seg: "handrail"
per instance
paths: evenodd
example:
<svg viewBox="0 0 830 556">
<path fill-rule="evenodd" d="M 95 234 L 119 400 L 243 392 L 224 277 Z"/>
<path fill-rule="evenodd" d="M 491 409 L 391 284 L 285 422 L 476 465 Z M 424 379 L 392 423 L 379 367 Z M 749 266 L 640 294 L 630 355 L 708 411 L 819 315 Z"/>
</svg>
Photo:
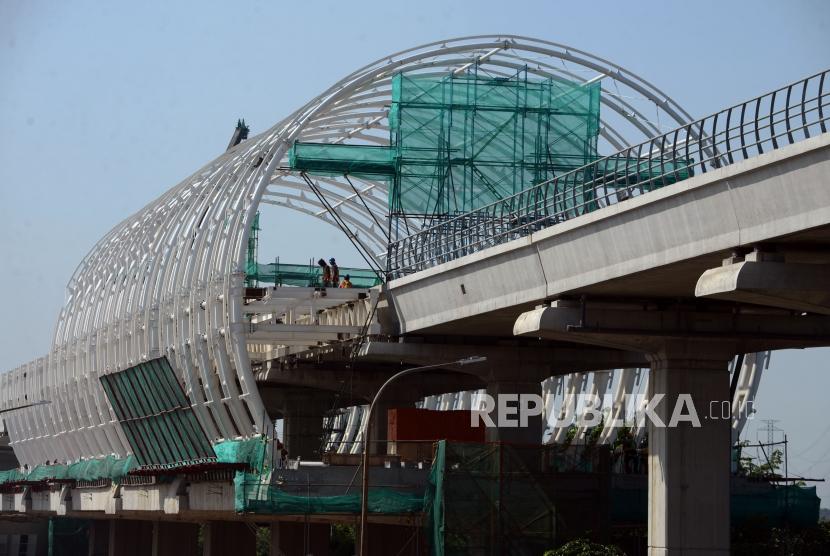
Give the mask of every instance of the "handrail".
<svg viewBox="0 0 830 556">
<path fill-rule="evenodd" d="M 830 93 L 824 92 L 829 70 L 825 70 L 771 92 L 725 109 L 546 181 L 513 195 L 466 213 L 442 216 L 443 221 L 389 244 L 387 260 L 387 279 L 398 278 L 532 233 L 570 219 L 680 181 L 699 173 L 705 173 L 826 132 L 830 115 Z"/>
</svg>

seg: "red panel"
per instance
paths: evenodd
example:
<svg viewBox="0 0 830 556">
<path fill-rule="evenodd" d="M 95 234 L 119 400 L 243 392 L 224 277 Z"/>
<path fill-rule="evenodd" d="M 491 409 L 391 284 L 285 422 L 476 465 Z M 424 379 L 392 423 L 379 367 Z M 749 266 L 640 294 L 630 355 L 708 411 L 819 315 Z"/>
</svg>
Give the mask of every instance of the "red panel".
<svg viewBox="0 0 830 556">
<path fill-rule="evenodd" d="M 388 441 L 403 441 L 410 440 L 431 441 L 445 439 L 449 440 L 464 441 L 485 442 L 485 430 L 483 426 L 471 427 L 471 412 L 462 410 L 454 411 L 440 411 L 412 408 L 397 408 L 388 410 Z"/>
</svg>

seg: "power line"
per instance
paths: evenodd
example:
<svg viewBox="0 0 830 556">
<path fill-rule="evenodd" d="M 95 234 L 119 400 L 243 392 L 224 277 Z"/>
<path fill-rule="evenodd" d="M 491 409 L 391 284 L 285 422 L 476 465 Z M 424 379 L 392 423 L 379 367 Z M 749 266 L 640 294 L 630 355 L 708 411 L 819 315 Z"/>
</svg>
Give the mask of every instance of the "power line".
<svg viewBox="0 0 830 556">
<path fill-rule="evenodd" d="M 803 455 L 809 452 L 813 449 L 818 446 L 818 444 L 827 434 L 830 430 L 830 424 L 828 424 L 823 431 L 814 441 L 810 443 L 810 446 L 806 449 L 800 452 L 794 457 L 798 457 Z"/>
</svg>

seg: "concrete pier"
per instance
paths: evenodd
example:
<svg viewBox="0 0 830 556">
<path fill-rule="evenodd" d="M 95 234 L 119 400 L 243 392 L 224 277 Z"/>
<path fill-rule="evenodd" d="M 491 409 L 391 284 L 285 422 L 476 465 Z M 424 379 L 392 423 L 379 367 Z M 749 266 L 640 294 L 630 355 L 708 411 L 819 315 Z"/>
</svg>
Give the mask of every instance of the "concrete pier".
<svg viewBox="0 0 830 556">
<path fill-rule="evenodd" d="M 707 357 L 706 347 L 688 342 L 687 348 L 669 347 L 653 355 L 648 399 L 655 400 L 657 395 L 664 396 L 654 412 L 663 424 L 650 422 L 648 444 L 649 516 L 648 543 L 650 556 L 657 556 L 729 554 L 730 538 L 730 506 L 731 418 L 721 418 L 723 402 L 730 400 L 728 358 Z"/>
</svg>

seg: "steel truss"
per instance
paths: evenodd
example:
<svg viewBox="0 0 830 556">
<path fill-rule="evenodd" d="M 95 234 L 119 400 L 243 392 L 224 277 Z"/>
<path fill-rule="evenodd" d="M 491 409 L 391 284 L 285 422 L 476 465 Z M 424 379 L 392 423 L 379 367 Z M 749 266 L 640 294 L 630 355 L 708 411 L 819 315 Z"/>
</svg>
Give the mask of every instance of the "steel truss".
<svg viewBox="0 0 830 556">
<path fill-rule="evenodd" d="M 362 251 L 374 255 L 378 268 L 384 268 L 387 245 L 387 192 L 385 183 L 342 177 L 315 179 L 320 195 L 315 195 L 301 176 L 287 171 L 286 152 L 295 140 L 388 145 L 388 116 L 391 80 L 396 72 L 435 74 L 465 71 L 473 66 L 493 76 L 510 76 L 523 69 L 540 78 L 559 77 L 582 83 L 602 81 L 601 148 L 616 151 L 692 120 L 688 114 L 661 90 L 626 69 L 594 55 L 560 44 L 513 35 L 467 37 L 436 42 L 392 54 L 353 72 L 266 131 L 235 146 L 110 230 L 81 262 L 68 283 L 66 302 L 58 317 L 49 354 L 0 376 L 1 408 L 7 408 L 40 398 L 52 403 L 6 414 L 3 418 L 19 461 L 29 467 L 48 461 L 70 461 L 113 454 L 124 457 L 131 451 L 98 379 L 156 357 L 167 356 L 183 385 L 200 423 L 212 440 L 266 433 L 269 421 L 251 369 L 251 328 L 243 304 L 247 239 L 251 224 L 262 203 L 288 208 L 331 223 L 349 226 Z"/>
</svg>

